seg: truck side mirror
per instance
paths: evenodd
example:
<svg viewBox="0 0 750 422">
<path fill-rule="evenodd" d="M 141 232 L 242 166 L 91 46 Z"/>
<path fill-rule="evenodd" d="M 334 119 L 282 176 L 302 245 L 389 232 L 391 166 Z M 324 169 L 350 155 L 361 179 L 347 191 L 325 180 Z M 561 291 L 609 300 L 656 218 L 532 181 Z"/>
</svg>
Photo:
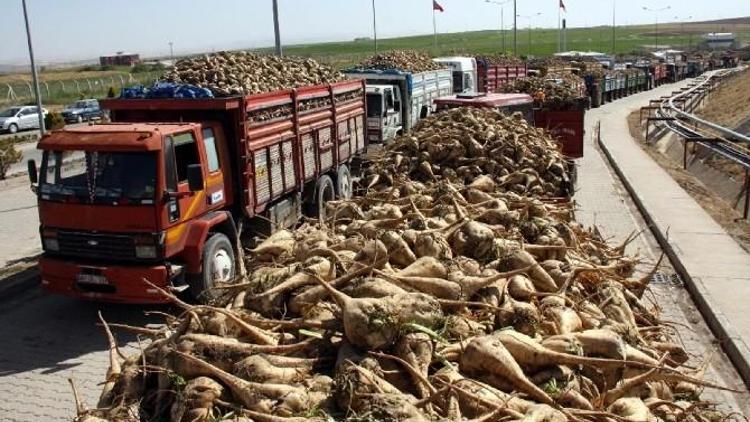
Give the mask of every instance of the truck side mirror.
<svg viewBox="0 0 750 422">
<path fill-rule="evenodd" d="M 187 168 L 187 172 L 188 184 L 190 191 L 195 192 L 200 191 L 204 189 L 204 181 L 201 166 L 200 164 L 190 164 Z"/>
<path fill-rule="evenodd" d="M 35 160 L 31 159 L 30 159 L 28 160 L 27 161 L 27 166 L 29 179 L 31 184 L 34 185 L 38 183 L 38 175 L 37 166 Z"/>
</svg>

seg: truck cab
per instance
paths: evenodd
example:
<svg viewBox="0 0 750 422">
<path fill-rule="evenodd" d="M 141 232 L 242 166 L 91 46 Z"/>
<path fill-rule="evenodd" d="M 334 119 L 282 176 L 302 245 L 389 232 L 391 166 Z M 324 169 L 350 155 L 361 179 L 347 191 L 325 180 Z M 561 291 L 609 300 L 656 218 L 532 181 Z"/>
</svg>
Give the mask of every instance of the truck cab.
<svg viewBox="0 0 750 422">
<path fill-rule="evenodd" d="M 366 88 L 367 106 L 367 126 L 368 142 L 381 143 L 396 137 L 403 129 L 402 109 L 403 105 L 401 92 L 399 86 L 395 85 L 370 85 L 368 84 Z"/>
<path fill-rule="evenodd" d="M 244 233 L 265 238 L 276 230 L 295 226 L 301 217 L 326 218 L 326 201 L 351 197 L 354 178 L 367 147 L 365 115 L 366 92 L 363 81 L 343 81 L 337 83 L 235 97 L 189 99 L 156 97 L 102 100 L 113 122 L 61 130 L 46 134 L 37 145 L 43 151 L 40 166 L 29 160 L 29 176 L 38 201 L 40 231 L 44 252 L 39 265 L 44 290 L 83 299 L 127 303 L 162 303 L 170 301 L 158 288 L 189 291 L 196 300 L 211 301 L 220 291 L 214 287 L 237 282 L 240 235 Z"/>
<path fill-rule="evenodd" d="M 234 276 L 233 241 L 236 235 L 231 224 L 231 214 L 223 210 L 233 205 L 232 171 L 226 139 L 221 124 L 217 122 L 202 123 L 114 124 L 95 125 L 53 132 L 42 138 L 38 146 L 43 152 L 37 185 L 41 235 L 44 253 L 40 261 L 43 287 L 55 293 L 80 295 L 91 299 L 115 297 L 122 301 L 160 302 L 164 299 L 155 288 L 143 288 L 143 278 L 160 287 L 187 285 L 186 273 L 211 275 L 212 281 L 229 282 Z M 210 227 L 215 235 L 207 237 L 188 235 Z M 209 248 L 197 243 L 209 241 Z"/>
<path fill-rule="evenodd" d="M 477 62 L 475 58 L 469 57 L 440 57 L 432 60 L 444 67 L 451 69 L 453 77 L 453 93 L 470 93 L 479 91 L 477 81 L 478 81 L 477 70 Z"/>
</svg>

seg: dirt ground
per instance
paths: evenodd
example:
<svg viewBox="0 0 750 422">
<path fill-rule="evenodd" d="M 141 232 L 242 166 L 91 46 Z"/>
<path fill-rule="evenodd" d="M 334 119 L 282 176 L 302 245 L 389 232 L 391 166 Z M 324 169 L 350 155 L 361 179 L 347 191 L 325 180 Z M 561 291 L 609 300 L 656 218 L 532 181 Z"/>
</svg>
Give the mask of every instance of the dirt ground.
<svg viewBox="0 0 750 422">
<path fill-rule="evenodd" d="M 673 179 L 695 199 L 709 215 L 731 235 L 746 251 L 750 252 L 750 222 L 742 219 L 742 215 L 738 212 L 722 198 L 712 192 L 696 177 L 682 168 L 682 164 L 671 159 L 657 150 L 653 145 L 646 143 L 644 133 L 639 121 L 639 115 L 637 111 L 629 116 L 628 121 L 631 134 L 633 138 L 638 140 L 643 149 L 663 168 L 671 175 Z M 750 92 L 750 86 L 747 86 L 748 92 Z"/>
<path fill-rule="evenodd" d="M 746 70 L 725 83 L 714 91 L 705 106 L 696 114 L 705 119 L 731 129 L 735 129 L 750 119 L 750 70 Z"/>
</svg>

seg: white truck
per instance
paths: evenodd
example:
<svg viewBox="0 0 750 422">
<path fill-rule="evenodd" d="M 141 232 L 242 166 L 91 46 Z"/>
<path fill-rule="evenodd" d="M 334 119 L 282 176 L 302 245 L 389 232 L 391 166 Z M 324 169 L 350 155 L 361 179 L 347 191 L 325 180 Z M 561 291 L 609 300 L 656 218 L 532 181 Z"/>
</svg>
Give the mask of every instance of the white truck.
<svg viewBox="0 0 750 422">
<path fill-rule="evenodd" d="M 477 60 L 472 57 L 465 57 L 453 56 L 451 57 L 442 57 L 433 59 L 433 61 L 447 68 L 451 69 L 453 77 L 453 93 L 458 94 L 466 94 L 479 92 L 478 85 Z"/>
<path fill-rule="evenodd" d="M 428 116 L 434 112 L 433 100 L 453 93 L 453 77 L 450 69 L 445 69 L 413 73 L 395 69 L 382 70 L 364 69 L 351 69 L 344 72 L 351 78 L 362 79 L 366 80 L 367 112 L 367 135 L 370 143 L 388 143 L 398 135 L 409 131 L 419 120 Z"/>
</svg>

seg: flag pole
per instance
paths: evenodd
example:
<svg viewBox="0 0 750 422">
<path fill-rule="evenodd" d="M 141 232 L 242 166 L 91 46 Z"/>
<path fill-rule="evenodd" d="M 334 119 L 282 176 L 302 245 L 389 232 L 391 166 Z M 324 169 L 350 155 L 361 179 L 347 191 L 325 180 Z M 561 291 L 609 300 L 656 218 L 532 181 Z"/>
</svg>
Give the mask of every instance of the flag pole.
<svg viewBox="0 0 750 422">
<path fill-rule="evenodd" d="M 375 0 L 372 0 L 373 22 L 374 47 L 375 54 L 377 54 L 378 50 L 377 28 L 376 25 L 376 7 Z"/>
<path fill-rule="evenodd" d="M 562 44 L 562 37 L 561 16 L 561 8 L 558 3 L 558 52 L 561 52 Z"/>
<path fill-rule="evenodd" d="M 433 17 L 433 21 L 434 39 L 434 49 L 437 54 L 438 43 L 437 42 L 436 16 L 436 12 L 435 7 L 434 0 L 431 0 L 431 4 Z"/>
</svg>

